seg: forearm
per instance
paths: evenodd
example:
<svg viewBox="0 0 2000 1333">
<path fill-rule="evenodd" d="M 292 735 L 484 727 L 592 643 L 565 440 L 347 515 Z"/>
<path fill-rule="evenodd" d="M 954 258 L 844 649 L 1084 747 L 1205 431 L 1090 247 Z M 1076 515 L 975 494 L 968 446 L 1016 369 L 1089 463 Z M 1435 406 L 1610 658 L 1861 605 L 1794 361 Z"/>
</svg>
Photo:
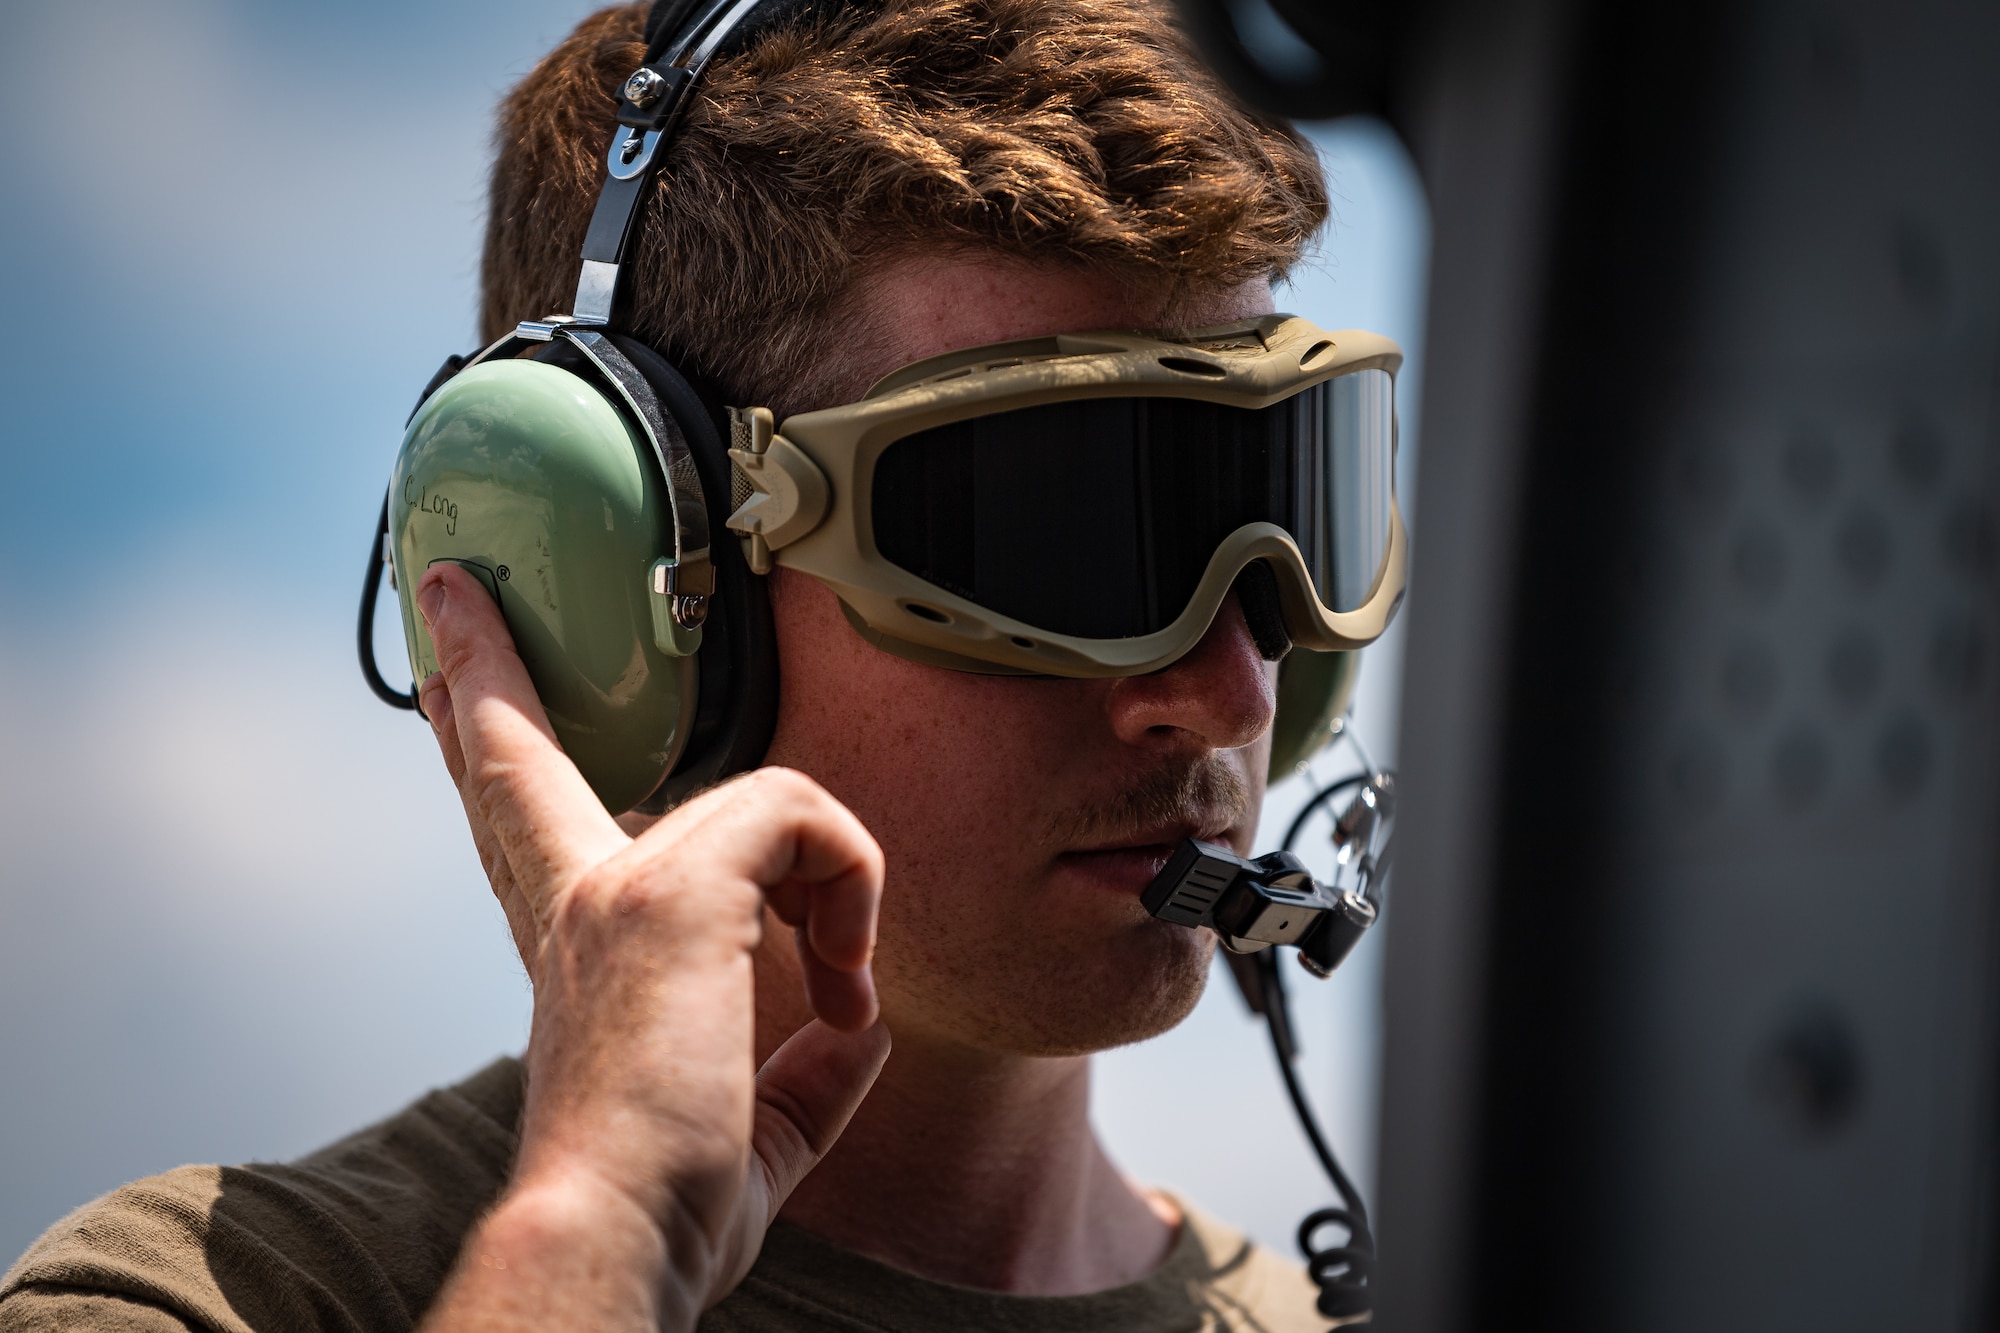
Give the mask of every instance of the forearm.
<svg viewBox="0 0 2000 1333">
<path fill-rule="evenodd" d="M 676 1269 L 661 1231 L 624 1192 L 581 1176 L 544 1184 L 516 1185 L 466 1238 L 452 1278 L 423 1324 L 424 1333 L 511 1333 L 563 1328 L 586 1333 L 647 1333 L 691 1329 L 703 1303 Z"/>
</svg>

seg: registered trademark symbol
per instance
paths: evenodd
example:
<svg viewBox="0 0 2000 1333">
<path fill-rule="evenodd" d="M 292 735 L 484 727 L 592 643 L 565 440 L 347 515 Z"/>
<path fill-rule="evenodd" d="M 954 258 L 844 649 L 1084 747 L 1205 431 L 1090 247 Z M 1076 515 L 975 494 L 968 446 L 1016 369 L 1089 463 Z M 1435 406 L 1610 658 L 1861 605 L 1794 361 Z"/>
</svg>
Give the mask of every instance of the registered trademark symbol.
<svg viewBox="0 0 2000 1333">
<path fill-rule="evenodd" d="M 500 565 L 497 569 L 497 578 L 502 581 L 507 581 L 511 575 L 508 567 L 504 565 Z"/>
</svg>

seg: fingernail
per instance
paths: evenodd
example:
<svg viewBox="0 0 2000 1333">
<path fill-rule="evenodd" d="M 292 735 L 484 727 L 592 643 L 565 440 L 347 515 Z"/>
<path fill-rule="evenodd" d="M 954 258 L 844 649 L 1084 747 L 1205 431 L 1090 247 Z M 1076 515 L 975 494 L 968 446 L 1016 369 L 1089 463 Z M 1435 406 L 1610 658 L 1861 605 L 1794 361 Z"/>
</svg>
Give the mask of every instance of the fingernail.
<svg viewBox="0 0 2000 1333">
<path fill-rule="evenodd" d="M 433 577 L 425 579 L 418 588 L 416 598 L 418 608 L 427 628 L 430 628 L 445 598 L 445 591 L 440 580 Z"/>
</svg>

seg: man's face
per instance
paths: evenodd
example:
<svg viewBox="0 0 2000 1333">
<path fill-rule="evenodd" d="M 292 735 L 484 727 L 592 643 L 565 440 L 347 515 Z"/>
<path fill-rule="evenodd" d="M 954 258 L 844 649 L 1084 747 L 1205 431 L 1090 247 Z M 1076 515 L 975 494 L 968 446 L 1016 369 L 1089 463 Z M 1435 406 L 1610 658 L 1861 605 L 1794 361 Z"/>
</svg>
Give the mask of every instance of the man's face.
<svg viewBox="0 0 2000 1333">
<path fill-rule="evenodd" d="M 1197 649 L 1169 668 L 1147 676 L 1110 680 L 1030 679 L 965 673 L 916 664 L 868 645 L 849 625 L 830 589 L 780 568 L 771 587 L 780 651 L 780 708 L 769 760 L 810 774 L 857 814 L 883 846 L 888 868 L 875 970 L 886 1019 L 900 1046 L 914 1042 L 1037 1055 L 1075 1054 L 1139 1040 L 1174 1026 L 1200 998 L 1213 937 L 1150 919 L 1138 896 L 1181 838 L 1199 836 L 1248 851 L 1263 790 L 1276 667 L 1262 660 L 1232 596 Z M 924 356 L 1005 339 L 1087 330 L 1160 327 L 1163 307 L 1097 279 L 994 260 L 963 259 L 895 265 L 870 282 L 845 401 L 859 397 L 878 376 Z M 1175 324 L 1210 326 L 1270 311 L 1269 287 L 1261 282 L 1177 306 Z M 784 949 L 766 948 L 766 972 L 785 972 Z M 771 996 L 790 979 L 773 974 Z"/>
</svg>

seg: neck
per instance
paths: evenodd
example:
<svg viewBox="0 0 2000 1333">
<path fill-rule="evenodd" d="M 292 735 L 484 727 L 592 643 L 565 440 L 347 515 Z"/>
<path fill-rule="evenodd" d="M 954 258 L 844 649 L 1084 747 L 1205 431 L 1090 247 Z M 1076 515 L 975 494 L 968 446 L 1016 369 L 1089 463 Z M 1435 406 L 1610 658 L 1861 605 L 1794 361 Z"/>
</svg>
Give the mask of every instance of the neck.
<svg viewBox="0 0 2000 1333">
<path fill-rule="evenodd" d="M 842 1246 L 935 1281 L 1025 1295 L 1067 1295 L 1102 1290 L 1139 1280 L 1161 1263 L 1171 1248 L 1180 1217 L 1168 1201 L 1136 1192 L 1106 1157 L 1089 1123 L 1089 1057 L 1043 1058 L 1000 1056 L 918 1038 L 903 1040 L 835 1148 L 795 1191 L 781 1213 L 786 1220 Z"/>
</svg>

